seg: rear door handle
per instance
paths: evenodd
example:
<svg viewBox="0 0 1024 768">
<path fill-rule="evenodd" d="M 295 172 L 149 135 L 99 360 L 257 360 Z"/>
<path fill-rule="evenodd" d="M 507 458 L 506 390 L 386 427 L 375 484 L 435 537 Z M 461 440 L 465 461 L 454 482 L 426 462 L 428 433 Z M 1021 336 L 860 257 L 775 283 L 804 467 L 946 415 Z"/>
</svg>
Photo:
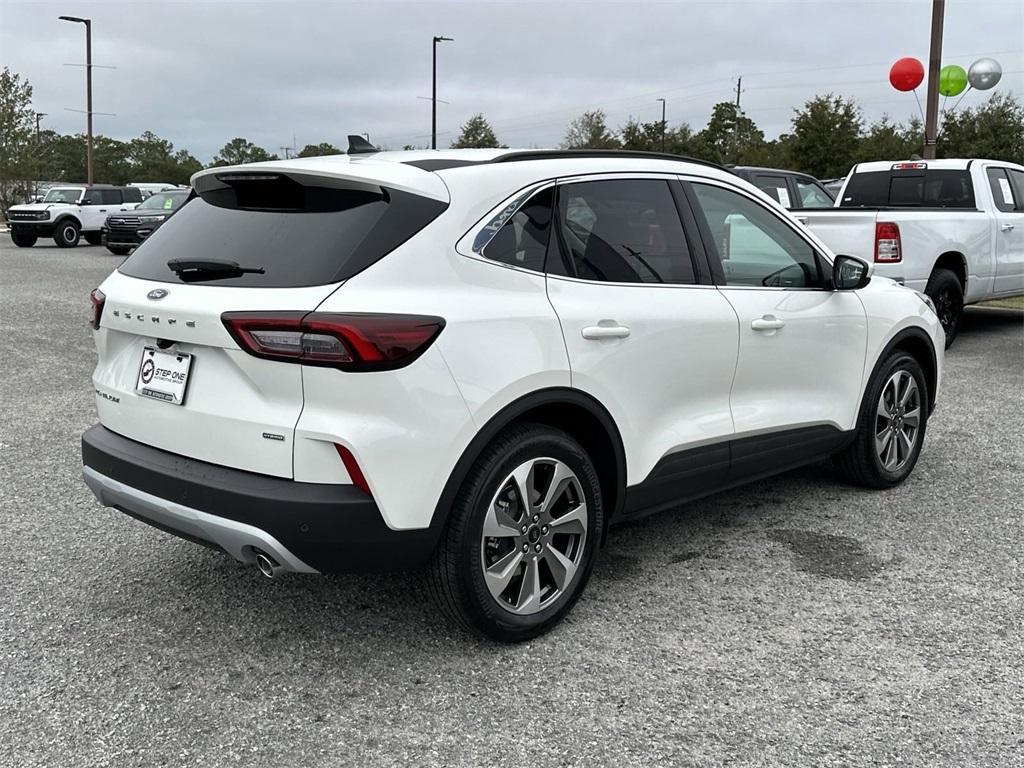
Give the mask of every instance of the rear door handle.
<svg viewBox="0 0 1024 768">
<path fill-rule="evenodd" d="M 107 212 L 107 209 L 99 209 L 99 212 Z"/>
<path fill-rule="evenodd" d="M 1013 224 L 1005 224 L 1001 225 L 1000 229 L 1005 232 L 1014 230 L 1015 225 Z"/>
<path fill-rule="evenodd" d="M 771 331 L 780 329 L 784 327 L 785 322 L 777 318 L 773 315 L 765 315 L 760 318 L 756 319 L 751 322 L 751 328 L 756 331 Z"/>
<path fill-rule="evenodd" d="M 629 336 L 630 330 L 628 327 L 615 324 L 603 325 L 599 325 L 593 326 L 587 326 L 582 329 L 582 338 L 594 340 L 610 338 L 625 338 Z"/>
</svg>

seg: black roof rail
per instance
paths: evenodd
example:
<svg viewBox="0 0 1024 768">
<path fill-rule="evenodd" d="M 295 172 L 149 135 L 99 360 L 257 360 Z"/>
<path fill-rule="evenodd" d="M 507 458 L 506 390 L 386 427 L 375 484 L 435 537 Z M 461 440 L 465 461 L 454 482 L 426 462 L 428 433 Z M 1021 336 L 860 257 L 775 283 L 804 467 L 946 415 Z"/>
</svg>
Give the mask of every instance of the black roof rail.
<svg viewBox="0 0 1024 768">
<path fill-rule="evenodd" d="M 725 167 L 717 163 L 697 158 L 669 153 L 632 150 L 569 149 L 571 150 L 537 150 L 515 151 L 495 157 L 488 162 L 497 163 L 568 158 L 629 158 L 686 162 L 728 171 Z"/>
</svg>

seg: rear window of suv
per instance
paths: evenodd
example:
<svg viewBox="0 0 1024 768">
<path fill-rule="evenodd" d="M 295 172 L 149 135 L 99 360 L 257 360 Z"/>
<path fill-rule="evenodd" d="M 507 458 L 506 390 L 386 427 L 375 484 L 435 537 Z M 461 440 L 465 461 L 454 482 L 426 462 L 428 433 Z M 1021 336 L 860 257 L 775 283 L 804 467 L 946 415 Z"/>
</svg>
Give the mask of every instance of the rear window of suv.
<svg viewBox="0 0 1024 768">
<path fill-rule="evenodd" d="M 974 209 L 976 204 L 969 170 L 926 169 L 906 171 L 895 170 L 867 172 L 855 172 L 851 177 L 844 191 L 840 207 L 920 207 Z"/>
<path fill-rule="evenodd" d="M 348 279 L 385 256 L 415 234 L 445 210 L 448 204 L 410 193 L 382 188 L 379 193 L 365 190 L 305 187 L 279 204 L 260 195 L 250 199 L 214 191 L 205 199 L 196 197 L 187 202 L 120 265 L 119 272 L 132 277 L 165 282 L 185 282 L 167 266 L 174 259 L 235 261 L 240 267 L 261 268 L 264 273 L 248 273 L 204 281 L 212 285 L 276 288 L 322 285 Z"/>
</svg>

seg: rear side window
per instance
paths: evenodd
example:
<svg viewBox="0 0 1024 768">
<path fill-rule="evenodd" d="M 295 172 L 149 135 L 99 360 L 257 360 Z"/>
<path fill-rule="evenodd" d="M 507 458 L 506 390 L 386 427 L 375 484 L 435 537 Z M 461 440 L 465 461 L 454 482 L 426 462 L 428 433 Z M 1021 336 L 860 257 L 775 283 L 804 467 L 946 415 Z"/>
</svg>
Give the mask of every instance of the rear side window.
<svg viewBox="0 0 1024 768">
<path fill-rule="evenodd" d="M 1016 206 L 1014 194 L 1006 169 L 991 167 L 987 169 L 987 175 L 991 191 L 996 208 L 1001 211 L 1006 212 L 1014 211 Z"/>
<path fill-rule="evenodd" d="M 209 282 L 216 285 L 276 288 L 321 285 L 348 279 L 372 264 L 409 239 L 446 209 L 448 204 L 410 193 L 383 188 L 380 193 L 365 190 L 307 187 L 291 184 L 276 190 L 273 184 L 262 188 L 213 190 L 184 204 L 177 213 L 151 235 L 118 269 L 127 276 L 166 282 L 183 282 L 166 264 L 171 259 L 211 259 L 233 261 L 241 267 L 261 267 L 265 272 L 231 276 Z"/>
<path fill-rule="evenodd" d="M 925 170 L 858 172 L 853 174 L 849 180 L 840 207 L 934 207 L 972 209 L 976 206 L 970 174 L 968 170 L 924 169 Z"/>
<path fill-rule="evenodd" d="M 1017 211 L 1024 211 L 1024 171 L 1013 169 L 1008 169 L 1008 173 L 1012 183 L 1015 187 L 1017 206 Z"/>
<path fill-rule="evenodd" d="M 482 255 L 491 260 L 510 265 L 538 271 L 543 271 L 551 225 L 554 188 L 550 187 L 533 196 L 510 217 L 506 219 L 498 231 L 483 249 Z"/>
<path fill-rule="evenodd" d="M 624 179 L 565 184 L 558 189 L 558 237 L 562 264 L 549 266 L 549 271 L 587 280 L 627 283 L 692 284 L 696 282 L 690 251 L 668 182 L 654 179 Z"/>
<path fill-rule="evenodd" d="M 111 189 L 99 190 L 99 203 L 106 205 L 116 205 L 122 202 L 121 190 Z"/>
<path fill-rule="evenodd" d="M 142 197 L 141 190 L 135 187 L 126 187 L 122 189 L 123 197 L 125 202 L 141 202 L 143 198 Z"/>
</svg>

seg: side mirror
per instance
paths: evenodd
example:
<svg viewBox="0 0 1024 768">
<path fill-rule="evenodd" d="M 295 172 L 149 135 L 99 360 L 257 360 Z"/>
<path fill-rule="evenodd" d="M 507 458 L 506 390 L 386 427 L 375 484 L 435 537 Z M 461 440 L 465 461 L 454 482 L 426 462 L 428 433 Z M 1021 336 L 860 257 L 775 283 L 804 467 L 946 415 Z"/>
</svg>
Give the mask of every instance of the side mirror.
<svg viewBox="0 0 1024 768">
<path fill-rule="evenodd" d="M 855 290 L 865 287 L 870 281 L 872 269 L 870 264 L 855 257 L 843 255 L 837 255 L 833 263 L 833 271 L 832 282 L 835 290 Z"/>
</svg>

